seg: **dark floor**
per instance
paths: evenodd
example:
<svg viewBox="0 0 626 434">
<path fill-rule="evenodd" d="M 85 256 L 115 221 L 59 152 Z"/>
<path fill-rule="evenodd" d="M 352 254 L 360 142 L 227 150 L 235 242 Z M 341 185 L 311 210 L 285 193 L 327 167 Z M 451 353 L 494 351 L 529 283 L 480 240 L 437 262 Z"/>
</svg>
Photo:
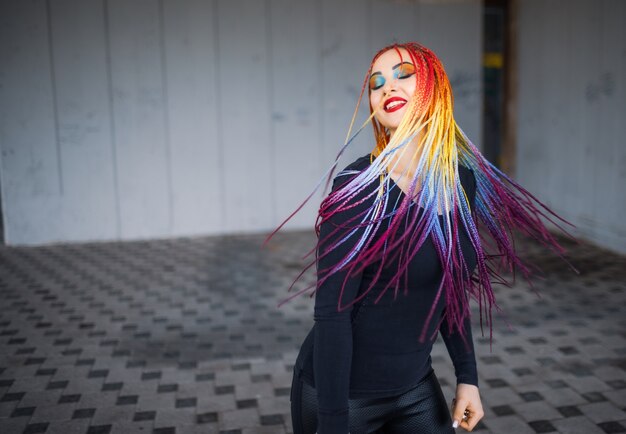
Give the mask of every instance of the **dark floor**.
<svg viewBox="0 0 626 434">
<path fill-rule="evenodd" d="M 264 236 L 213 237 L 121 243 L 97 243 L 24 248 L 0 248 L 0 434 L 9 433 L 242 433 L 291 434 L 289 399 L 292 369 L 299 345 L 312 325 L 313 300 L 303 295 L 278 308 L 277 303 L 289 295 L 286 289 L 304 264 L 299 258 L 314 244 L 312 232 L 280 233 L 265 251 L 259 249 Z M 582 274 L 573 274 L 565 264 L 534 244 L 526 242 L 518 246 L 529 260 L 542 266 L 546 280 L 535 280 L 541 299 L 521 279 L 514 288 L 499 288 L 496 295 L 506 317 L 495 317 L 493 349 L 475 324 L 481 391 L 486 415 L 477 432 L 498 434 L 537 433 L 626 433 L 626 258 L 586 244 L 570 245 L 570 259 Z M 448 400 L 452 398 L 454 375 L 443 344 L 437 344 L 432 359 Z M 303 283 L 313 283 L 313 274 L 307 274 Z"/>
</svg>

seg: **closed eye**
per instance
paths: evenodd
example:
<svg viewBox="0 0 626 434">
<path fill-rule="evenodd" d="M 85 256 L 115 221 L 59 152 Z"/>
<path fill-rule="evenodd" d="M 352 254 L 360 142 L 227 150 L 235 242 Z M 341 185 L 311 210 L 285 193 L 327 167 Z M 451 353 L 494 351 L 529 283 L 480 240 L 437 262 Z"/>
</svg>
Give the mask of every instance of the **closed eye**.
<svg viewBox="0 0 626 434">
<path fill-rule="evenodd" d="M 415 74 L 415 67 L 412 63 L 406 62 L 404 62 L 396 66 L 394 69 L 394 77 L 400 79 L 404 79 L 410 77 Z"/>
<path fill-rule="evenodd" d="M 379 73 L 375 73 L 370 77 L 369 84 L 370 90 L 376 90 L 382 87 L 385 83 L 385 78 Z"/>
</svg>

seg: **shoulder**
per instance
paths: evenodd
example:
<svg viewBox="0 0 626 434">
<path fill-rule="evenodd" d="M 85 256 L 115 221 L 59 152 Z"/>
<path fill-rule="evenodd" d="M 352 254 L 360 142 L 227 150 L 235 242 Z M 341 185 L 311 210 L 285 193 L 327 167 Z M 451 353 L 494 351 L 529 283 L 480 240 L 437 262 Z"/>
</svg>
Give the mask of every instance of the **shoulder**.
<svg viewBox="0 0 626 434">
<path fill-rule="evenodd" d="M 464 189 L 472 191 L 476 189 L 476 181 L 474 173 L 471 169 L 459 163 L 458 167 L 458 171 L 461 183 Z"/>
<path fill-rule="evenodd" d="M 464 165 L 459 163 L 458 165 L 458 169 L 459 175 L 463 178 L 469 179 L 469 178 L 474 176 L 473 170 Z"/>
<path fill-rule="evenodd" d="M 356 175 L 364 170 L 371 165 L 370 161 L 371 155 L 370 153 L 358 158 L 349 164 L 336 175 L 333 181 L 333 191 L 339 187 L 347 182 L 351 179 Z"/>
<path fill-rule="evenodd" d="M 473 208 L 474 206 L 477 187 L 476 184 L 476 179 L 473 171 L 469 168 L 463 165 L 459 164 L 458 169 L 460 180 L 461 185 L 467 196 L 470 202 L 470 206 Z"/>
<path fill-rule="evenodd" d="M 361 185 L 350 191 L 345 194 L 340 193 L 342 197 L 340 201 L 332 200 L 331 208 L 339 207 L 340 212 L 333 212 L 325 221 L 333 221 L 334 225 L 356 218 L 372 205 L 375 199 L 375 195 L 371 194 L 375 190 L 376 186 L 373 182 L 366 185 Z M 336 194 L 349 184 L 352 179 L 370 166 L 370 153 L 353 161 L 337 174 L 333 180 L 332 189 L 324 201 L 329 200 L 331 196 Z M 325 208 L 323 202 L 320 209 Z"/>
<path fill-rule="evenodd" d="M 370 164 L 370 153 L 358 158 L 349 164 L 341 171 L 337 174 L 336 178 L 341 176 L 352 175 L 362 171 L 367 168 Z"/>
</svg>

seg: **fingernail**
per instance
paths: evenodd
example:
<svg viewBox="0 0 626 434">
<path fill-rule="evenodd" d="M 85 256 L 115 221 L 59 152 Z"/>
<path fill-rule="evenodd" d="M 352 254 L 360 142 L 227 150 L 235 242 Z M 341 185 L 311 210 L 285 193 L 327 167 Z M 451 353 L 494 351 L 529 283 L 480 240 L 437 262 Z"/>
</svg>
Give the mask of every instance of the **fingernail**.
<svg viewBox="0 0 626 434">
<path fill-rule="evenodd" d="M 460 423 L 456 420 L 455 419 L 452 425 L 452 427 L 456 429 L 457 427 L 458 429 L 459 424 Z"/>
</svg>

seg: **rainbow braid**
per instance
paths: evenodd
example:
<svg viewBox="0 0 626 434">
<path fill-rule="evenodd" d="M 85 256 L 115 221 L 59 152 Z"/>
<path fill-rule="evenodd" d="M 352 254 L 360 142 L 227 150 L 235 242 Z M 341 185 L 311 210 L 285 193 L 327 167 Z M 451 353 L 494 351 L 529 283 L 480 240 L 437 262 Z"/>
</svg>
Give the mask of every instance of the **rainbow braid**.
<svg viewBox="0 0 626 434">
<path fill-rule="evenodd" d="M 349 304 L 342 307 L 343 286 L 338 301 L 338 310 L 345 309 L 365 296 L 374 285 L 386 261 L 398 257 L 398 269 L 375 302 L 392 286 L 397 292 L 411 259 L 430 236 L 442 265 L 443 277 L 420 338 L 423 342 L 438 300 L 444 295 L 446 300 L 446 318 L 451 330 L 463 330 L 463 322 L 470 313 L 468 295 L 478 301 L 481 323 L 485 317 L 491 331 L 492 306 L 496 307 L 491 278 L 497 283 L 510 285 L 498 270 L 513 272 L 517 266 L 530 283 L 530 270 L 515 253 L 512 235 L 514 229 L 539 241 L 564 259 L 564 250 L 542 222 L 542 217 L 571 237 L 554 219 L 569 224 L 483 157 L 454 120 L 452 89 L 442 64 L 432 51 L 416 42 L 386 46 L 375 55 L 365 78 L 345 143 L 325 176 L 327 189 L 340 158 L 347 147 L 368 123 L 372 122 L 376 143 L 371 164 L 326 197 L 321 203 L 315 227 L 318 238 L 321 225 L 334 215 L 359 205 L 352 199 L 378 179 L 378 189 L 360 201 L 371 200 L 372 206 L 356 218 L 346 236 L 331 245 L 323 252 L 318 248 L 327 241 L 319 239 L 315 248 L 316 258 L 295 279 L 294 283 L 322 256 L 327 254 L 356 233 L 359 228 L 364 228 L 353 249 L 338 263 L 326 270 L 319 270 L 317 289 L 331 274 L 347 269 L 346 279 L 369 265 L 377 263 L 379 268 L 371 285 Z M 406 112 L 392 137 L 373 115 L 381 108 L 370 106 L 370 116 L 352 137 L 351 131 L 373 66 L 378 56 L 393 48 L 402 56 L 399 47 L 406 50 L 416 68 L 416 90 L 408 104 Z M 389 174 L 406 151 L 414 138 L 419 139 L 418 152 L 411 156 L 416 169 L 408 191 L 390 214 L 385 214 L 393 181 Z M 459 241 L 459 223 L 463 225 L 477 254 L 476 277 L 468 272 Z M 461 184 L 458 169 L 459 163 L 473 171 L 476 181 L 476 192 L 473 210 Z M 308 201 L 321 184 L 323 177 L 314 190 L 296 210 L 267 238 L 266 242 Z M 391 218 L 388 228 L 375 238 L 382 221 Z M 313 287 L 309 286 L 281 302 L 278 306 Z M 415 201 L 421 206 L 416 214 L 411 206 Z M 487 254 L 483 246 L 489 246 L 495 253 Z M 335 229 L 328 237 L 332 238 L 343 227 Z"/>
</svg>

